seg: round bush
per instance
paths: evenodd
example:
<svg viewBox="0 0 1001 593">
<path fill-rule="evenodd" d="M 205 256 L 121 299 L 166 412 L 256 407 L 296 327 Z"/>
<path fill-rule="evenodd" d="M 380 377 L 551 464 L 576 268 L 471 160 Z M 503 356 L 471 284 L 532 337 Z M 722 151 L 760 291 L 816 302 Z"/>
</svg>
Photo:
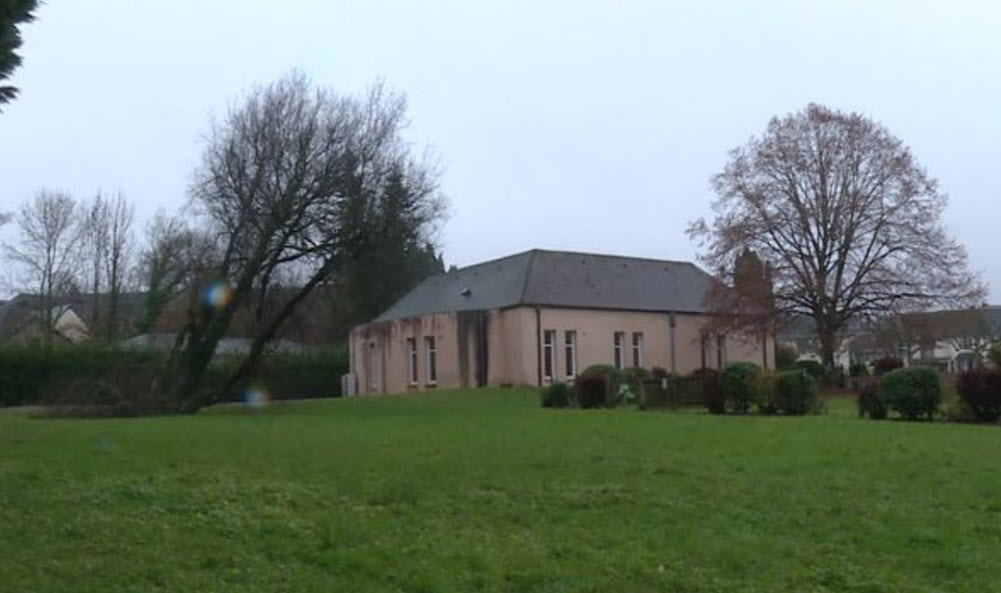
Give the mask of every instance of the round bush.
<svg viewBox="0 0 1001 593">
<path fill-rule="evenodd" d="M 755 399 L 757 375 L 761 369 L 755 364 L 746 362 L 738 362 L 727 365 L 721 374 L 720 378 L 723 394 L 727 407 L 734 412 L 743 414 L 749 411 Z"/>
<path fill-rule="evenodd" d="M 803 371 L 788 371 L 780 374 L 779 381 L 779 406 L 782 412 L 788 415 L 801 415 L 818 412 L 820 407 L 816 380 L 810 375 Z"/>
<path fill-rule="evenodd" d="M 561 408 L 569 407 L 572 403 L 573 399 L 573 391 L 566 383 L 555 383 L 542 390 L 542 395 L 541 399 L 542 407 Z"/>
<path fill-rule="evenodd" d="M 863 417 L 867 416 L 872 419 L 885 419 L 887 415 L 887 411 L 885 403 L 880 397 L 878 388 L 879 384 L 878 380 L 874 378 L 864 378 L 859 389 L 858 402 L 858 407 L 859 417 Z"/>
<path fill-rule="evenodd" d="M 978 422 L 997 422 L 1001 416 L 1001 369 L 993 368 L 981 368 L 969 370 L 960 374 L 957 379 L 956 387 L 962 401 L 972 415 L 972 419 Z"/>
<path fill-rule="evenodd" d="M 593 375 L 591 376 L 581 376 L 575 382 L 575 392 L 577 403 L 580 408 L 589 409 L 604 407 L 606 404 L 606 395 L 608 386 L 604 377 L 600 375 Z"/>
<path fill-rule="evenodd" d="M 651 375 L 649 371 L 641 367 L 631 367 L 622 372 L 622 382 L 628 389 L 628 394 L 616 399 L 623 399 L 628 398 L 628 400 L 622 403 L 630 403 L 640 396 L 643 387 L 642 384 L 644 380 L 649 379 Z M 615 395 L 623 394 L 621 389 Z"/>
<path fill-rule="evenodd" d="M 694 371 L 691 375 L 693 379 L 697 379 L 701 381 L 702 392 L 704 401 L 708 411 L 713 414 L 725 414 L 725 400 L 718 371 L 712 369 L 706 368 Z"/>
<path fill-rule="evenodd" d="M 903 362 L 901 359 L 894 357 L 884 357 L 874 361 L 873 366 L 875 376 L 881 376 L 892 371 L 903 367 Z"/>
<path fill-rule="evenodd" d="M 598 364 L 587 367 L 580 375 L 580 377 L 599 377 L 603 380 L 607 390 L 605 396 L 605 402 L 601 405 L 615 405 L 618 401 L 620 387 L 624 381 L 623 372 L 611 365 L 603 364 Z"/>
<path fill-rule="evenodd" d="M 755 400 L 759 414 L 772 415 L 780 413 L 779 383 L 779 373 L 772 370 L 762 370 L 756 375 Z"/>
<path fill-rule="evenodd" d="M 906 419 L 913 420 L 925 415 L 930 420 L 938 410 L 942 397 L 942 386 L 938 375 L 934 370 L 924 367 L 913 367 L 893 370 L 884 375 L 880 380 L 878 389 L 880 396 L 889 409 L 897 412 Z"/>
</svg>

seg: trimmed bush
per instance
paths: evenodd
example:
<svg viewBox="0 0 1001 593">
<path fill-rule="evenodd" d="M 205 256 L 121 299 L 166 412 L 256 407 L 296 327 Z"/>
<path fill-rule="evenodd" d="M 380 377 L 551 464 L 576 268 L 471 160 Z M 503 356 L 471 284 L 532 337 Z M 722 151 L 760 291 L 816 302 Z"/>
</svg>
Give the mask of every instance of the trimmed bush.
<svg viewBox="0 0 1001 593">
<path fill-rule="evenodd" d="M 601 405 L 616 405 L 619 400 L 620 387 L 623 383 L 623 372 L 611 365 L 603 364 L 596 364 L 588 367 L 581 373 L 580 377 L 601 377 L 606 385 L 607 392 L 604 397 L 604 403 Z"/>
<path fill-rule="evenodd" d="M 903 361 L 898 358 L 889 356 L 878 359 L 873 362 L 873 367 L 874 373 L 878 378 L 892 371 L 903 367 Z"/>
<path fill-rule="evenodd" d="M 862 378 L 858 396 L 858 409 L 859 417 L 863 417 L 867 416 L 872 419 L 885 419 L 887 415 L 887 409 L 884 401 L 880 398 L 879 391 L 879 383 L 878 379 L 870 377 Z"/>
<path fill-rule="evenodd" d="M 823 364 L 817 361 L 809 359 L 800 359 L 795 362 L 794 368 L 805 371 L 808 374 L 815 380 L 819 380 L 825 374 L 825 370 Z"/>
<path fill-rule="evenodd" d="M 587 409 L 600 408 L 605 406 L 607 402 L 606 397 L 608 386 L 603 375 L 595 375 L 578 377 L 574 385 L 575 395 L 577 403 L 580 408 Z"/>
<path fill-rule="evenodd" d="M 631 367 L 622 372 L 622 385 L 618 393 L 618 400 L 622 403 L 633 403 L 641 396 L 643 387 L 643 382 L 651 377 L 650 372 L 641 367 Z"/>
<path fill-rule="evenodd" d="M 542 407 L 551 408 L 565 408 L 570 406 L 573 401 L 573 391 L 569 385 L 557 382 L 541 390 L 541 401 Z"/>
<path fill-rule="evenodd" d="M 779 373 L 773 370 L 762 370 L 757 374 L 755 392 L 755 402 L 759 413 L 767 415 L 773 415 L 781 412 L 779 386 L 779 381 L 780 377 Z"/>
<path fill-rule="evenodd" d="M 957 379 L 956 387 L 962 402 L 971 414 L 974 421 L 981 422 L 997 422 L 1001 416 L 1001 368 L 978 368 L 961 373 Z"/>
<path fill-rule="evenodd" d="M 791 367 L 795 365 L 798 354 L 795 348 L 791 346 L 777 345 L 775 351 L 775 362 L 776 368 L 782 369 Z"/>
<path fill-rule="evenodd" d="M 820 409 L 820 401 L 818 396 L 817 383 L 812 376 L 803 371 L 787 371 L 779 374 L 779 408 L 785 415 L 803 415 L 809 413 L 818 413 Z"/>
<path fill-rule="evenodd" d="M 761 369 L 755 364 L 746 362 L 738 362 L 727 365 L 721 373 L 720 378 L 723 394 L 727 408 L 733 412 L 743 414 L 749 412 L 751 407 L 755 400 L 757 375 Z"/>
<path fill-rule="evenodd" d="M 726 401 L 724 396 L 719 374 L 715 369 L 706 368 L 697 370 L 692 373 L 691 377 L 700 381 L 701 383 L 703 397 L 707 410 L 713 414 L 724 414 Z"/>
<path fill-rule="evenodd" d="M 880 396 L 889 409 L 897 412 L 906 419 L 913 420 L 923 416 L 932 419 L 940 406 L 942 397 L 942 387 L 939 376 L 934 370 L 924 367 L 914 367 L 910 368 L 900 368 L 889 372 L 882 377 L 878 388 Z"/>
</svg>

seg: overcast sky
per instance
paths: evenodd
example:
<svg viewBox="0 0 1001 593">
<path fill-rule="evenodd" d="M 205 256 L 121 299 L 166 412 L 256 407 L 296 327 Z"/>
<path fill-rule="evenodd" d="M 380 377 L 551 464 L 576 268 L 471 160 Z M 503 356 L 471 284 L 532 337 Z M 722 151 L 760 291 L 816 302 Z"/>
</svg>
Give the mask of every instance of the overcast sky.
<svg viewBox="0 0 1001 593">
<path fill-rule="evenodd" d="M 412 142 L 433 147 L 445 167 L 442 186 L 452 205 L 439 240 L 447 263 L 463 265 L 536 247 L 693 260 L 697 250 L 684 233 L 687 222 L 706 213 L 712 196 L 707 179 L 724 166 L 728 150 L 763 131 L 770 117 L 802 109 L 809 101 L 860 112 L 881 121 L 908 145 L 951 197 L 945 224 L 968 247 L 973 265 L 992 286 L 992 301 L 1001 302 L 1001 4 L 994 2 L 872 2 L 545 2 L 261 0 L 48 0 L 34 24 L 25 27 L 24 65 L 13 78 L 23 94 L 0 114 L 0 210 L 11 210 L 42 187 L 88 197 L 100 188 L 122 191 L 136 203 L 139 216 L 181 206 L 212 116 L 221 117 L 244 90 L 298 67 L 320 84 L 355 93 L 380 78 L 409 97 Z"/>
</svg>

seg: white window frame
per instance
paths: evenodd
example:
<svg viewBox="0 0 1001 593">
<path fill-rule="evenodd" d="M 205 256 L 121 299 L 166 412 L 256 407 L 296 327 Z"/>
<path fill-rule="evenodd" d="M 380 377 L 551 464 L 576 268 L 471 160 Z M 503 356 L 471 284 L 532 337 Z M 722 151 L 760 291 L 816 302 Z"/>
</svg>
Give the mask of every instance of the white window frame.
<svg viewBox="0 0 1001 593">
<path fill-rule="evenodd" d="M 543 335 L 543 380 L 546 382 L 553 382 L 556 366 L 555 342 L 557 333 L 556 330 L 544 330 Z M 546 372 L 547 366 L 549 373 Z"/>
<path fill-rule="evenodd" d="M 432 386 L 437 384 L 436 351 L 436 341 L 435 336 L 424 336 L 426 370 L 426 384 Z"/>
<path fill-rule="evenodd" d="M 644 336 L 642 332 L 633 332 L 632 337 L 632 359 L 634 368 L 643 368 L 643 358 Z"/>
<path fill-rule="evenodd" d="M 577 364 L 576 355 L 576 342 L 577 332 L 574 330 L 567 330 L 564 332 L 565 362 L 566 377 L 571 380 L 576 377 Z"/>
<path fill-rule="evenodd" d="M 624 354 L 624 340 L 625 332 L 616 331 L 613 335 L 613 366 L 618 370 L 623 370 L 625 361 Z"/>
<path fill-rule="evenodd" d="M 417 341 L 416 337 L 411 337 L 406 339 L 407 349 L 407 370 L 408 384 L 411 386 L 416 386 L 419 382 L 418 360 L 417 345 Z"/>
</svg>

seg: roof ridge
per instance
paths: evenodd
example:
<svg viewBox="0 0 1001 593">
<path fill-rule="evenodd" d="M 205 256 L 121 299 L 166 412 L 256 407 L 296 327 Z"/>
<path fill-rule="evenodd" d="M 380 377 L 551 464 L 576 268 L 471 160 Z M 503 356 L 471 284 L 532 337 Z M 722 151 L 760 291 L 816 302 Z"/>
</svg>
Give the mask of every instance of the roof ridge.
<svg viewBox="0 0 1001 593">
<path fill-rule="evenodd" d="M 525 299 L 531 277 L 532 277 L 533 269 L 535 264 L 537 253 L 541 250 L 533 249 L 528 252 L 529 261 L 525 269 L 525 276 L 518 302 L 520 304 L 526 304 Z"/>
</svg>

